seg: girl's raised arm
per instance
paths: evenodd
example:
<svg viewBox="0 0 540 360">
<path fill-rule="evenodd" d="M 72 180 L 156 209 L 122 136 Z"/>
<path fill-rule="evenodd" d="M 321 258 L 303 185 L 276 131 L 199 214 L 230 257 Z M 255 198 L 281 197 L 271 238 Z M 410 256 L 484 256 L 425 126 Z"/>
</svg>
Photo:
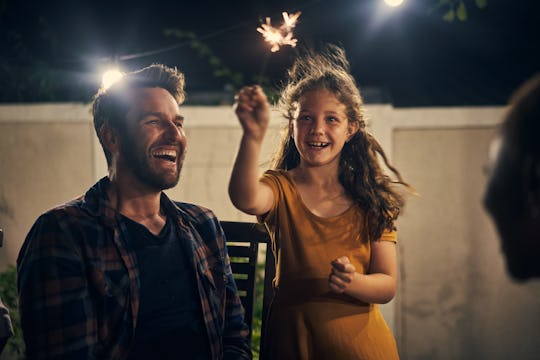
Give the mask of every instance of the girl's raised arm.
<svg viewBox="0 0 540 360">
<path fill-rule="evenodd" d="M 232 202 L 239 210 L 252 215 L 261 215 L 269 211 L 273 202 L 273 193 L 270 188 L 259 181 L 258 161 L 261 147 L 269 122 L 269 103 L 265 94 L 260 86 L 243 87 L 236 96 L 235 111 L 243 130 L 243 134 L 233 168 L 229 184 L 229 195 Z"/>
</svg>

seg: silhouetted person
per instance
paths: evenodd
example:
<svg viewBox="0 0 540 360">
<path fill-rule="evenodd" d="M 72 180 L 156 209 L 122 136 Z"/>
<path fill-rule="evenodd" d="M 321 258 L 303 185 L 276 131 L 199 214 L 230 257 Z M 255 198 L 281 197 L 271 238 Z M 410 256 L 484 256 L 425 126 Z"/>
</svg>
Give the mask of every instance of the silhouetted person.
<svg viewBox="0 0 540 360">
<path fill-rule="evenodd" d="M 534 277 L 540 277 L 540 73 L 524 83 L 514 94 L 510 101 L 510 106 L 500 129 L 499 137 L 493 142 L 491 152 L 492 169 L 484 197 L 484 205 L 494 221 L 500 237 L 508 271 L 516 279 L 523 280 Z"/>
</svg>

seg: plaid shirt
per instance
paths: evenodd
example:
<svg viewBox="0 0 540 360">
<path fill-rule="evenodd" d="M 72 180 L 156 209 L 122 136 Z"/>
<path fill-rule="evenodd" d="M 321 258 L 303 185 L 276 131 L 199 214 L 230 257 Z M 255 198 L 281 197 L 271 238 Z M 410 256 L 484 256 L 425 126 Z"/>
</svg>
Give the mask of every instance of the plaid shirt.
<svg viewBox="0 0 540 360">
<path fill-rule="evenodd" d="M 21 320 L 28 358 L 97 359 L 124 359 L 128 354 L 136 325 L 139 305 L 140 285 L 136 256 L 127 239 L 127 230 L 120 220 L 119 213 L 108 205 L 107 191 L 110 181 L 104 177 L 82 197 L 47 212 L 39 217 L 27 236 L 17 260 Z M 215 216 L 210 210 L 190 204 L 173 202 L 162 192 L 161 204 L 168 216 L 177 219 L 180 230 L 177 237 L 190 243 L 203 316 L 213 359 L 251 359 L 251 353 L 247 338 L 248 330 L 231 271 L 222 228 Z"/>
</svg>

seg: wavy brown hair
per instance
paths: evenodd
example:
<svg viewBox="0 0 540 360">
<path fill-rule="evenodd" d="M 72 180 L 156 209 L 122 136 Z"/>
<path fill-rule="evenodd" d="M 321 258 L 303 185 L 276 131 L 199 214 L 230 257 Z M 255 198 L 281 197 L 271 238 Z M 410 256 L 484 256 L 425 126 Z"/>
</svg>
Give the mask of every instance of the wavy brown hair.
<svg viewBox="0 0 540 360">
<path fill-rule="evenodd" d="M 321 52 L 306 50 L 298 58 L 288 72 L 288 81 L 283 88 L 278 106 L 289 123 L 294 120 L 300 98 L 310 91 L 324 89 L 333 93 L 341 103 L 345 104 L 349 123 L 357 123 L 358 130 L 342 149 L 339 167 L 339 180 L 351 197 L 366 213 L 370 239 L 379 239 L 384 230 L 395 230 L 394 224 L 404 203 L 404 196 L 397 190 L 397 185 L 409 186 L 402 178 L 398 170 L 390 164 L 383 149 L 373 136 L 367 132 L 364 116 L 364 104 L 356 83 L 350 72 L 350 66 L 343 49 L 333 45 L 329 45 Z M 289 170 L 299 166 L 300 156 L 290 133 L 290 126 L 287 126 L 282 138 L 280 146 L 273 160 L 273 169 Z M 383 171 L 380 162 L 380 158 L 397 179 L 395 181 Z"/>
</svg>

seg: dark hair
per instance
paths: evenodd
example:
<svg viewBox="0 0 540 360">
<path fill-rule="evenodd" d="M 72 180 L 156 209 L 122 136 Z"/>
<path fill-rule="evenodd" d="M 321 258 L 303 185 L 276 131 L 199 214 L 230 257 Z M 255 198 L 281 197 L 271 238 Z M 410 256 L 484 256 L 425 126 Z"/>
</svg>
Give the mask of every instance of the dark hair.
<svg viewBox="0 0 540 360">
<path fill-rule="evenodd" d="M 503 130 L 511 144 L 515 145 L 515 149 L 531 155 L 540 156 L 540 143 L 538 140 L 538 134 L 540 134 L 540 72 L 526 81 L 515 91 L 510 100 L 510 107 L 505 121 L 502 125 Z"/>
<path fill-rule="evenodd" d="M 171 68 L 160 64 L 154 64 L 143 69 L 125 74 L 120 80 L 108 88 L 102 87 L 99 89 L 93 100 L 92 109 L 94 128 L 99 139 L 105 154 L 108 166 L 111 166 L 111 155 L 104 145 L 100 134 L 100 130 L 104 124 L 106 124 L 122 133 L 126 115 L 129 110 L 130 103 L 127 100 L 127 95 L 130 90 L 138 88 L 157 87 L 162 88 L 168 91 L 179 105 L 185 100 L 185 93 L 184 88 L 185 84 L 184 75 L 175 68 Z"/>
<path fill-rule="evenodd" d="M 288 72 L 288 80 L 281 94 L 279 106 L 284 116 L 290 123 L 294 118 L 299 99 L 308 92 L 321 89 L 326 89 L 335 95 L 339 101 L 345 105 L 349 123 L 357 123 L 358 130 L 342 149 L 339 167 L 339 180 L 351 197 L 366 212 L 369 237 L 374 240 L 379 239 L 385 229 L 391 230 L 395 229 L 394 223 L 404 203 L 404 199 L 394 186 L 400 184 L 409 187 L 403 180 L 399 172 L 389 162 L 381 146 L 366 129 L 363 101 L 355 81 L 350 72 L 350 66 L 343 49 L 334 45 L 327 45 L 325 49 L 318 53 L 308 49 L 300 55 Z M 274 169 L 290 170 L 298 166 L 300 157 L 288 126 L 282 138 L 281 144 L 273 160 Z M 379 162 L 379 156 L 387 167 L 398 179 L 393 181 L 382 169 Z"/>
</svg>

